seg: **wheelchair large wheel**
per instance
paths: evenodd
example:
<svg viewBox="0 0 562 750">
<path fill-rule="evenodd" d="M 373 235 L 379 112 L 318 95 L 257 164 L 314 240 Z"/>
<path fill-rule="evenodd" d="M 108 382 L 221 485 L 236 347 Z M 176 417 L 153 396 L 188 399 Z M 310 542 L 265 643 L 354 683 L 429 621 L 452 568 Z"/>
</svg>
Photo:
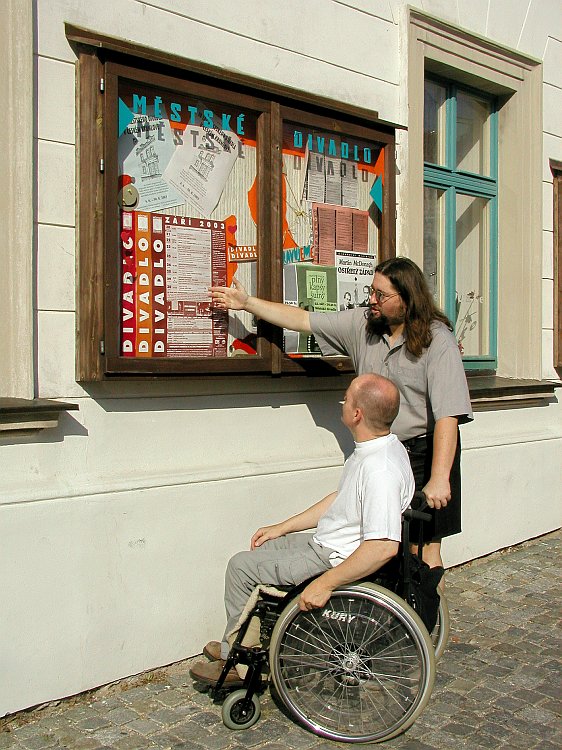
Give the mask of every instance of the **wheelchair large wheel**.
<svg viewBox="0 0 562 750">
<path fill-rule="evenodd" d="M 447 644 L 450 631 L 450 620 L 448 606 L 446 598 L 443 592 L 440 592 L 440 602 L 438 612 L 437 622 L 431 634 L 431 639 L 434 646 L 435 657 L 436 663 L 440 659 Z"/>
<path fill-rule="evenodd" d="M 367 582 L 335 590 L 325 607 L 306 612 L 299 611 L 298 599 L 293 599 L 282 612 L 273 630 L 270 646 L 270 666 L 273 683 L 281 699 L 293 717 L 317 735 L 342 742 L 378 742 L 389 739 L 405 731 L 422 711 L 430 698 L 435 676 L 434 648 L 426 629 L 418 615 L 400 597 L 381 587 Z"/>
</svg>

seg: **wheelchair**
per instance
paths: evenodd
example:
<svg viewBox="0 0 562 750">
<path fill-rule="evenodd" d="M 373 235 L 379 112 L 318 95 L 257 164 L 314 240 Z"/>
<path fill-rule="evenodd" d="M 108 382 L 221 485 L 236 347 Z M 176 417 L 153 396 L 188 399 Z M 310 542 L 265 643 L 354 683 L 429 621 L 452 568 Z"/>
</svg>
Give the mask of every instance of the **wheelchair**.
<svg viewBox="0 0 562 750">
<path fill-rule="evenodd" d="M 437 624 L 431 636 L 416 610 L 396 593 L 381 584 L 377 576 L 374 581 L 363 581 L 335 590 L 324 607 L 304 612 L 299 609 L 299 596 L 310 580 L 293 587 L 277 587 L 287 593 L 282 597 L 263 591 L 237 634 L 218 682 L 209 692 L 216 703 L 222 702 L 222 722 L 232 730 L 248 729 L 257 722 L 261 712 L 259 696 L 271 681 L 272 691 L 292 718 L 316 735 L 332 740 L 349 743 L 373 743 L 388 740 L 406 731 L 421 713 L 430 699 L 435 679 L 437 659 L 445 648 L 449 624 L 448 610 L 443 596 L 440 600 Z M 232 668 L 242 665 L 247 669 L 242 688 L 229 692 L 223 688 L 224 679 Z M 250 624 L 259 623 L 259 648 L 242 645 Z M 405 519 L 429 520 L 429 514 L 410 509 L 404 513 Z"/>
</svg>

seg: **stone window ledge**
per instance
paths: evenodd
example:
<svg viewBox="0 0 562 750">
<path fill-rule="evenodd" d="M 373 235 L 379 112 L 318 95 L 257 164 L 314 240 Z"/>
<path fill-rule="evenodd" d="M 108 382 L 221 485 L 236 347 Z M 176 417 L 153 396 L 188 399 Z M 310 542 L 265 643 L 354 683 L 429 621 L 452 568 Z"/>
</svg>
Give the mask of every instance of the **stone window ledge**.
<svg viewBox="0 0 562 750">
<path fill-rule="evenodd" d="M 507 408 L 513 408 L 519 406 L 538 406 L 554 397 L 554 390 L 562 385 L 560 381 L 550 380 L 529 380 L 513 379 L 491 375 L 471 375 L 467 377 L 472 404 L 475 410 Z"/>
<path fill-rule="evenodd" d="M 28 433 L 44 429 L 54 428 L 58 426 L 60 415 L 64 411 L 79 410 L 78 404 L 45 399 L 32 399 L 0 397 L 0 437 L 10 432 Z"/>
</svg>

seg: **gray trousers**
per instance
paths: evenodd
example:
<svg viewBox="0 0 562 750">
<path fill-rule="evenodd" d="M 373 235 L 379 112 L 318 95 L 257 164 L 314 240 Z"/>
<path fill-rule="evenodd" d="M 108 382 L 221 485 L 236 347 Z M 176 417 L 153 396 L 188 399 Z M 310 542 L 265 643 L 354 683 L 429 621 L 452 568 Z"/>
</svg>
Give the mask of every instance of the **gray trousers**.
<svg viewBox="0 0 562 750">
<path fill-rule="evenodd" d="M 310 577 L 319 575 L 331 567 L 329 557 L 331 550 L 321 547 L 313 541 L 313 533 L 294 533 L 266 542 L 259 548 L 249 551 L 239 552 L 230 559 L 225 573 L 225 592 L 224 597 L 227 623 L 221 646 L 221 657 L 226 660 L 229 649 L 227 636 L 237 625 L 249 597 L 257 584 L 284 585 L 296 585 Z"/>
</svg>

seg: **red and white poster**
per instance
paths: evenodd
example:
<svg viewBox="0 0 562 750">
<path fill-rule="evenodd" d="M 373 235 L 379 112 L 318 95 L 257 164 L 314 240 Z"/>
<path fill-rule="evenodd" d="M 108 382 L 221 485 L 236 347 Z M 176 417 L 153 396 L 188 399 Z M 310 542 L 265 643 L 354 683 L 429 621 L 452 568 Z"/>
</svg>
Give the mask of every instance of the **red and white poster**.
<svg viewBox="0 0 562 750">
<path fill-rule="evenodd" d="M 228 316 L 226 312 L 212 309 L 207 288 L 213 285 L 226 285 L 226 229 L 225 222 L 136 211 L 123 211 L 121 226 L 122 266 L 122 305 L 121 352 L 123 356 L 138 357 L 227 357 Z"/>
</svg>

